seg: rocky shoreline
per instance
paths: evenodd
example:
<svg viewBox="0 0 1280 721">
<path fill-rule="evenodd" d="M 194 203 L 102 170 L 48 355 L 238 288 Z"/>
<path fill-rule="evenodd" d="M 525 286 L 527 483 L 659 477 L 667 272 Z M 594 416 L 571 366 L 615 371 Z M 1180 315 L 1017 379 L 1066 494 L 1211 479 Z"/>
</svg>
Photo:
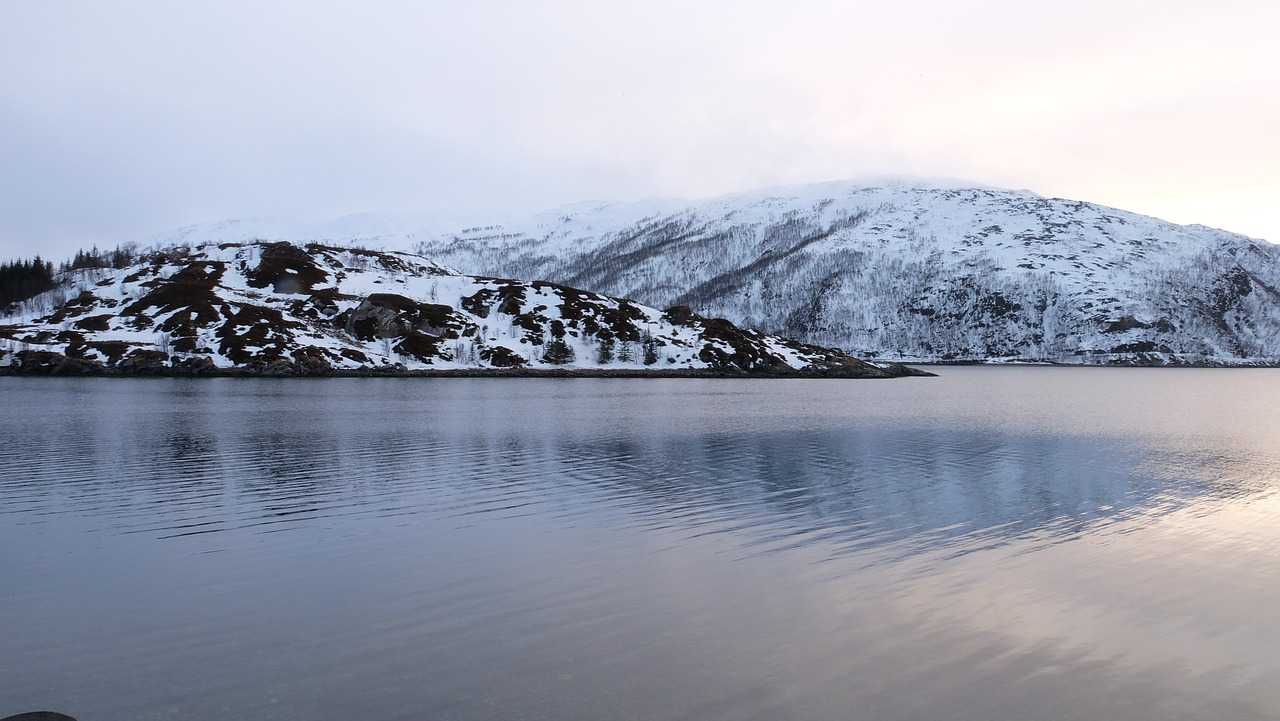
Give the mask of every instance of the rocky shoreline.
<svg viewBox="0 0 1280 721">
<path fill-rule="evenodd" d="M 292 362 L 281 359 L 221 368 L 205 357 L 173 358 L 159 351 L 137 352 L 118 363 L 110 365 L 47 351 L 26 350 L 13 354 L 10 365 L 0 365 L 0 375 L 23 376 L 96 377 L 190 377 L 273 378 L 306 377 L 312 378 L 417 377 L 584 378 L 792 378 L 875 379 L 909 377 L 930 377 L 936 374 L 899 364 L 831 366 L 800 369 L 768 367 L 757 370 L 743 370 L 737 367 L 697 369 L 557 368 L 503 368 L 411 369 L 397 365 L 344 369 L 302 360 Z"/>
</svg>

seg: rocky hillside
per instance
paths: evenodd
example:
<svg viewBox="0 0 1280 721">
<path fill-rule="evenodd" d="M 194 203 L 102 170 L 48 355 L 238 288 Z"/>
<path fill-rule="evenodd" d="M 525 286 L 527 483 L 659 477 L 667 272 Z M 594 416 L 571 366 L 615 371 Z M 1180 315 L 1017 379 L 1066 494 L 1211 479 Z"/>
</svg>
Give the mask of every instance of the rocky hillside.
<svg viewBox="0 0 1280 721">
<path fill-rule="evenodd" d="M 260 242 L 181 245 L 149 253 L 130 267 L 82 269 L 63 274 L 56 289 L 4 309 L 0 319 L 0 365 L 31 373 L 214 374 L 228 372 L 275 375 L 486 369 L 530 370 L 559 368 L 625 371 L 699 371 L 764 374 L 809 374 L 845 377 L 889 377 L 910 371 L 865 363 L 842 353 L 736 327 L 726 320 L 705 318 L 680 305 L 665 311 L 556 284 L 463 275 L 416 255 L 320 245 Z"/>
</svg>

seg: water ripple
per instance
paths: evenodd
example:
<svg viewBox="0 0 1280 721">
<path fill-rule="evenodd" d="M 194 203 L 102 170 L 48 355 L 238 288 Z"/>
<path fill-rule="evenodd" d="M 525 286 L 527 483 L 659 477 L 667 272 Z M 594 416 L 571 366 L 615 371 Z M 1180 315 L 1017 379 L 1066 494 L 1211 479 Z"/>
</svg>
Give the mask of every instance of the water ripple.
<svg viewBox="0 0 1280 721">
<path fill-rule="evenodd" d="M 1188 719 L 1212 716 L 1175 711 L 1211 698 L 1235 718 L 1263 718 L 1280 670 L 1268 657 L 1277 635 L 1268 615 L 1280 577 L 1275 539 L 1280 431 L 1268 414 L 1236 418 L 1242 425 L 1198 426 L 1158 415 L 1112 422 L 1096 410 L 1121 389 L 1072 388 L 1058 416 L 1013 406 L 996 416 L 972 407 L 965 387 L 859 384 L 222 382 L 141 384 L 0 378 L 10 422 L 0 428 L 1 618 L 12 632 L 0 641 L 0 708 L 63 705 L 40 695 L 48 687 L 93 705 L 84 718 L 236 717 L 345 718 L 617 717 L 619 710 L 648 718 L 830 718 L 860 707 L 876 718 L 1073 716 L 1046 702 L 1082 688 L 1099 689 L 1097 717 L 1138 718 L 1127 707 Z M 1264 383 L 1221 395 L 1229 402 L 1273 392 Z M 1179 407 L 1200 390 L 1160 389 Z M 1233 649 L 1248 662 L 1248 677 L 1229 660 Z"/>
</svg>

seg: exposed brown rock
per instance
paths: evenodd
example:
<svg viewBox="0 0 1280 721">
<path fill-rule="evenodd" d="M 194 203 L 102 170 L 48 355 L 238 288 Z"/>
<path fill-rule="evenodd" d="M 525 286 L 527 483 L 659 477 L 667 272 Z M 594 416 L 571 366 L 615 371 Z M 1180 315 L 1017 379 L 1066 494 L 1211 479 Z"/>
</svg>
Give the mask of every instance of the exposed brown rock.
<svg viewBox="0 0 1280 721">
<path fill-rule="evenodd" d="M 165 375 L 169 369 L 169 354 L 158 350 L 136 349 L 116 365 L 117 369 L 122 373 L 128 375 Z"/>
</svg>

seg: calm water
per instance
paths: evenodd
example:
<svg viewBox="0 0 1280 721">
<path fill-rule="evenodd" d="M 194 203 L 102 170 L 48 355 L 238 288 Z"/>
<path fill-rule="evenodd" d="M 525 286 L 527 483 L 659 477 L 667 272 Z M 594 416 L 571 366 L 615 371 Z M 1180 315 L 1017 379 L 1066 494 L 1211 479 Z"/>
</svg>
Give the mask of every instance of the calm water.
<svg viewBox="0 0 1280 721">
<path fill-rule="evenodd" d="M 1005 719 L 1276 719 L 1280 710 L 1280 371 L 1005 368 L 955 368 L 938 378 L 889 381 L 583 380 L 527 379 L 160 380 L 0 378 L 0 716 L 47 707 L 90 721 L 153 719 Z"/>
</svg>

